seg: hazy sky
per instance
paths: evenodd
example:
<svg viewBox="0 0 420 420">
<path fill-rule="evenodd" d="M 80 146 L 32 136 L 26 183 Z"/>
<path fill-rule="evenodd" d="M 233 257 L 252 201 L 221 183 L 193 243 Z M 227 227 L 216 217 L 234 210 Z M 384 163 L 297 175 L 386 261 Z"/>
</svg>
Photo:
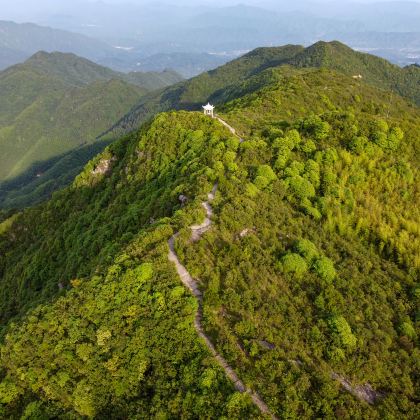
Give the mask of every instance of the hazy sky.
<svg viewBox="0 0 420 420">
<path fill-rule="evenodd" d="M 9 8 L 14 10 L 20 7 L 28 7 L 32 9 L 38 7 L 50 5 L 58 8 L 85 2 L 93 3 L 97 2 L 117 4 L 129 4 L 166 3 L 182 5 L 195 5 L 202 4 L 215 6 L 243 4 L 251 4 L 257 6 L 272 3 L 290 3 L 290 0 L 205 0 L 0 0 L 0 17 Z M 385 2 L 396 1 L 394 0 L 296 0 L 292 2 L 297 6 L 306 3 L 351 3 L 366 3 Z M 420 0 L 411 0 L 409 1 L 419 3 Z"/>
<path fill-rule="evenodd" d="M 246 4 L 263 7 L 269 5 L 281 6 L 283 4 L 288 5 L 288 8 L 294 7 L 302 9 L 305 4 L 328 3 L 338 4 L 349 3 L 363 3 L 390 2 L 396 0 L 295 0 L 291 2 L 290 0 L 0 0 L 0 19 L 4 19 L 11 12 L 39 11 L 43 9 L 58 10 L 79 7 L 84 3 L 96 3 L 98 2 L 112 4 L 134 4 L 138 5 L 145 4 L 159 4 L 188 5 L 193 6 L 204 5 L 216 7 L 229 5 Z M 411 2 L 420 3 L 420 0 L 411 0 Z"/>
<path fill-rule="evenodd" d="M 103 2 L 108 3 L 120 4 L 129 3 L 137 4 L 152 3 L 188 4 L 191 5 L 203 4 L 216 6 L 221 5 L 251 4 L 257 6 L 272 3 L 290 3 L 290 0 L 279 0 L 275 1 L 259 0 L 106 0 Z M 297 5 L 307 3 L 363 3 L 394 2 L 397 0 L 307 0 L 309 1 L 301 0 L 292 2 Z M 410 0 L 408 1 L 420 3 L 420 0 Z M 65 3 L 67 1 L 71 3 L 73 0 L 60 0 Z M 95 2 L 99 0 L 85 0 L 83 1 Z"/>
<path fill-rule="evenodd" d="M 32 22 L 52 26 L 59 25 L 56 18 L 67 16 L 78 16 L 78 19 L 95 19 L 95 3 L 98 3 L 98 9 L 105 10 L 112 16 L 111 6 L 118 6 L 118 14 L 127 13 L 127 18 L 132 19 L 141 15 L 141 5 L 161 5 L 170 4 L 179 10 L 184 6 L 191 6 L 194 10 L 203 7 L 216 7 L 231 6 L 241 4 L 256 6 L 281 12 L 290 11 L 303 11 L 323 17 L 327 17 L 334 13 L 337 18 L 345 18 L 349 9 L 340 10 L 350 3 L 360 3 L 365 4 L 383 2 L 392 2 L 392 0 L 268 0 L 0 0 L 0 20 L 13 20 L 19 22 Z M 139 11 L 133 12 L 132 7 L 122 7 L 125 5 L 137 5 Z M 411 0 L 412 4 L 418 5 L 420 0 Z M 84 8 L 88 3 L 90 7 L 84 14 Z M 106 7 L 107 3 L 111 7 Z M 101 2 L 103 7 L 99 6 Z"/>
</svg>

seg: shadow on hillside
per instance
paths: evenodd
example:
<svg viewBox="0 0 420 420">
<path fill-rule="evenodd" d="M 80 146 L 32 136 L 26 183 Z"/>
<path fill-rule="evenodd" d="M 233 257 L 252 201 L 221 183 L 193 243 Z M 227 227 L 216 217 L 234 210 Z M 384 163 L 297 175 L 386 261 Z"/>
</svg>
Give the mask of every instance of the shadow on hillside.
<svg viewBox="0 0 420 420">
<path fill-rule="evenodd" d="M 0 182 L 0 209 L 19 209 L 37 204 L 50 198 L 53 192 L 63 188 L 69 185 L 77 174 L 82 170 L 86 163 L 103 150 L 112 141 L 108 140 L 100 140 L 93 144 L 83 145 L 63 154 L 47 160 L 35 162 L 30 168 L 20 175 L 12 179 Z"/>
</svg>

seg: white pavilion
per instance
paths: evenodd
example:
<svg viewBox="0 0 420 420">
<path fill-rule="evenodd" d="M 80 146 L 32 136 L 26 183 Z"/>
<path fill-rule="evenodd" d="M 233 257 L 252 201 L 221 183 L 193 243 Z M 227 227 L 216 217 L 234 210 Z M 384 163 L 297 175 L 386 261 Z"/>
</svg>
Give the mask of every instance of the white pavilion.
<svg viewBox="0 0 420 420">
<path fill-rule="evenodd" d="M 214 118 L 214 112 L 215 106 L 214 106 L 209 103 L 207 105 L 203 106 L 204 112 L 204 114 L 213 118 Z"/>
</svg>

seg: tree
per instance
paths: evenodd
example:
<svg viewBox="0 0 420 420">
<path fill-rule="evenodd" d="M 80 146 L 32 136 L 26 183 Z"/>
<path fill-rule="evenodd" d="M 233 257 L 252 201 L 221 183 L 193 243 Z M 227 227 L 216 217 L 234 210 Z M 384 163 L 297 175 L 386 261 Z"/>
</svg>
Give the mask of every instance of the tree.
<svg viewBox="0 0 420 420">
<path fill-rule="evenodd" d="M 310 265 L 312 262 L 319 254 L 317 247 L 310 241 L 306 239 L 302 239 L 298 241 L 297 241 L 295 245 L 295 248 L 298 253 L 305 258 L 305 259 Z"/>
<path fill-rule="evenodd" d="M 332 331 L 339 344 L 347 348 L 352 349 L 356 346 L 357 338 L 353 334 L 351 329 L 346 319 L 342 316 L 334 316 L 329 320 L 329 324 Z"/>
<path fill-rule="evenodd" d="M 315 260 L 314 265 L 314 269 L 315 271 L 321 278 L 322 279 L 328 283 L 332 283 L 336 276 L 336 271 L 333 262 L 327 257 L 323 256 Z"/>
<path fill-rule="evenodd" d="M 310 198 L 315 197 L 315 189 L 309 180 L 305 179 L 301 176 L 296 176 L 292 177 L 286 178 L 286 183 L 289 187 L 289 188 L 297 197 L 301 199 L 306 198 Z"/>
<path fill-rule="evenodd" d="M 266 188 L 272 182 L 277 179 L 277 177 L 270 165 L 260 165 L 257 170 L 257 175 L 254 181 L 254 183 L 258 189 L 262 190 Z"/>
<path fill-rule="evenodd" d="M 270 182 L 271 182 L 277 179 L 277 177 L 270 165 L 260 165 L 258 168 L 257 172 L 257 176 L 260 176 L 265 178 Z"/>
<path fill-rule="evenodd" d="M 304 258 L 303 258 L 298 254 L 292 253 L 288 253 L 282 257 L 281 261 L 284 273 L 293 273 L 298 277 L 302 277 L 308 270 L 308 266 Z"/>
</svg>

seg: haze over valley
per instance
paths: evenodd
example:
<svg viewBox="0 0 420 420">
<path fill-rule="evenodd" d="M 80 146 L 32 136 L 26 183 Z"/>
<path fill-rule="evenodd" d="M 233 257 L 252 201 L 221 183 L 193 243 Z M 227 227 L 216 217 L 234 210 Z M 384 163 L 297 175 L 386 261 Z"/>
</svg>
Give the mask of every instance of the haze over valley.
<svg viewBox="0 0 420 420">
<path fill-rule="evenodd" d="M 170 2 L 153 2 L 145 0 L 130 1 L 98 1 L 78 0 L 74 2 L 41 0 L 35 4 L 28 0 L 19 0 L 3 7 L 0 19 L 23 23 L 32 22 L 45 28 L 14 26 L 2 21 L 0 41 L 0 65 L 5 66 L 29 56 L 39 50 L 73 52 L 115 69 L 123 71 L 160 71 L 170 67 L 187 78 L 215 67 L 259 46 L 272 46 L 290 44 L 301 44 L 307 46 L 319 40 L 339 40 L 358 50 L 374 53 L 400 65 L 414 64 L 420 60 L 420 3 L 412 1 L 322 2 L 311 2 L 261 1 L 236 2 L 224 0 L 220 2 L 200 1 Z M 88 36 L 90 40 L 64 33 L 52 32 L 44 27 L 54 28 Z"/>
</svg>

